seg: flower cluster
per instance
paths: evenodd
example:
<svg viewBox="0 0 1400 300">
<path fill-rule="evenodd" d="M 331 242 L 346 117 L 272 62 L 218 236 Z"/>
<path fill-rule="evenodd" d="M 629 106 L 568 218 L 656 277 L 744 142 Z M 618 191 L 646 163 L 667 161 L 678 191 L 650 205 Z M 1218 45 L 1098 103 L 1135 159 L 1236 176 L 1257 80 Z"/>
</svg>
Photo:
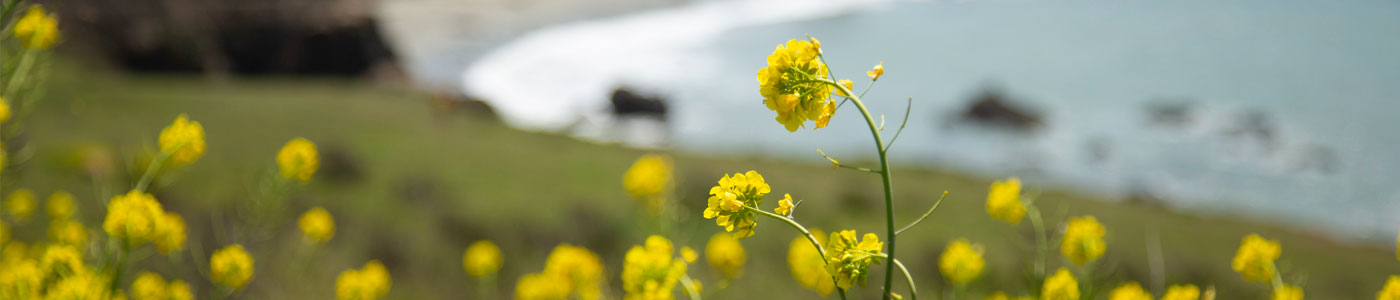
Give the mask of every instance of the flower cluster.
<svg viewBox="0 0 1400 300">
<path fill-rule="evenodd" d="M 1233 269 L 1241 274 L 1246 280 L 1260 282 L 1271 282 L 1276 274 L 1274 262 L 1281 256 L 1281 247 L 1277 241 L 1267 240 L 1256 234 L 1251 234 L 1244 238 L 1232 262 Z"/>
<path fill-rule="evenodd" d="M 33 214 L 36 209 L 36 199 L 34 193 L 28 189 L 21 188 L 10 193 L 3 203 L 4 212 L 21 222 L 25 221 Z"/>
<path fill-rule="evenodd" d="M 103 229 L 110 236 L 122 239 L 131 247 L 139 246 L 152 241 L 162 253 L 169 253 L 183 248 L 186 238 L 183 218 L 173 213 L 165 212 L 160 203 L 151 195 L 137 190 L 133 190 L 125 194 L 114 197 L 108 204 L 108 212 L 103 223 Z"/>
<path fill-rule="evenodd" d="M 291 140 L 283 146 L 278 153 L 276 158 L 281 177 L 288 180 L 294 180 L 304 183 L 309 182 L 319 166 L 318 152 L 314 143 L 304 138 L 299 137 Z"/>
<path fill-rule="evenodd" d="M 383 264 L 376 260 L 371 260 L 359 269 L 351 269 L 341 272 L 336 279 L 336 299 L 341 300 L 371 300 L 383 298 L 390 290 L 392 283 L 389 273 Z"/>
<path fill-rule="evenodd" d="M 711 188 L 707 207 L 702 215 L 707 219 L 715 219 L 718 226 L 723 227 L 729 232 L 734 232 L 735 238 L 745 238 L 753 235 L 756 222 L 754 213 L 746 210 L 745 207 L 757 207 L 762 204 L 763 197 L 771 192 L 771 188 L 760 174 L 755 171 L 749 171 L 743 174 L 738 173 L 724 176 L 718 181 L 718 185 Z"/>
<path fill-rule="evenodd" d="M 1042 300 L 1075 300 L 1080 299 L 1080 292 L 1078 282 L 1074 276 L 1065 268 L 1061 268 L 1051 276 L 1046 278 L 1042 286 L 1041 297 Z"/>
<path fill-rule="evenodd" d="M 1377 295 L 1377 300 L 1400 300 L 1400 276 L 1391 275 L 1381 290 Z"/>
<path fill-rule="evenodd" d="M 738 239 L 729 234 L 723 233 L 717 233 L 711 237 L 707 243 L 705 250 L 705 257 L 710 266 L 721 273 L 726 278 L 734 279 L 741 276 L 747 258 L 747 254 Z"/>
<path fill-rule="evenodd" d="M 760 93 L 764 98 L 764 105 L 777 113 L 776 120 L 791 132 L 795 131 L 808 120 L 816 121 L 815 128 L 821 128 L 827 125 L 836 107 L 835 102 L 829 98 L 834 88 L 821 80 L 829 80 L 826 66 L 820 59 L 820 42 L 815 39 L 808 41 L 801 41 L 794 39 L 783 45 L 779 45 L 767 59 L 767 66 L 758 71 L 757 78 L 760 84 Z"/>
<path fill-rule="evenodd" d="M 524 275 L 517 281 L 516 290 L 516 299 L 552 299 L 575 298 L 587 300 L 598 299 L 602 296 L 602 286 L 604 282 L 604 270 L 600 259 L 595 253 L 584 248 L 566 244 L 562 244 L 555 247 L 546 260 L 544 272 Z"/>
<path fill-rule="evenodd" d="M 336 227 L 332 216 L 328 211 L 321 207 L 314 207 L 302 215 L 297 222 L 298 226 L 308 242 L 312 244 L 322 244 L 328 241 L 334 236 Z"/>
<path fill-rule="evenodd" d="M 59 40 L 59 31 L 56 18 L 54 15 L 47 13 L 41 5 L 36 4 L 30 6 L 24 16 L 14 24 L 13 31 L 15 37 L 20 40 L 21 44 L 27 49 L 42 50 L 49 48 Z"/>
<path fill-rule="evenodd" d="M 796 281 L 805 288 L 812 290 L 824 297 L 829 295 L 834 291 L 835 283 L 832 276 L 825 269 L 826 260 L 810 242 L 806 237 L 798 236 L 791 241 L 787 258 L 790 270 Z M 821 245 L 826 243 L 826 235 L 819 229 L 809 230 Z"/>
<path fill-rule="evenodd" d="M 685 274 L 687 266 L 683 260 L 675 258 L 675 250 L 670 240 L 655 234 L 647 238 L 644 245 L 637 245 L 628 250 L 625 257 L 621 278 L 626 295 L 624 299 L 635 300 L 661 300 L 672 299 L 675 286 Z"/>
<path fill-rule="evenodd" d="M 1169 288 L 1163 296 L 1162 300 L 1195 300 L 1199 299 L 1201 293 L 1198 287 L 1188 284 L 1186 285 L 1174 285 Z"/>
<path fill-rule="evenodd" d="M 178 166 L 192 163 L 201 157 L 204 153 L 206 148 L 203 127 L 198 121 L 190 121 L 186 114 L 179 114 L 174 122 L 162 130 L 159 136 L 158 142 L 161 152 L 170 156 L 171 161 Z"/>
<path fill-rule="evenodd" d="M 132 300 L 189 300 L 194 298 L 192 293 L 188 284 L 180 280 L 176 280 L 168 282 L 159 274 L 148 272 L 141 272 L 132 284 L 130 291 L 130 296 Z"/>
<path fill-rule="evenodd" d="M 670 157 L 658 154 L 648 154 L 639 158 L 623 175 L 623 187 L 631 197 L 641 202 L 646 209 L 654 215 L 660 214 L 665 198 L 669 191 L 672 180 L 673 165 Z"/>
<path fill-rule="evenodd" d="M 855 282 L 864 287 L 871 264 L 881 264 L 886 256 L 882 251 L 884 245 L 879 240 L 878 236 L 872 233 L 867 233 L 858 241 L 855 230 L 844 230 L 839 232 L 831 234 L 826 244 L 827 258 L 826 270 L 836 279 L 836 285 L 843 289 L 850 289 Z"/>
<path fill-rule="evenodd" d="M 971 282 L 979 276 L 985 267 L 985 262 L 982 255 L 982 248 L 980 244 L 973 244 L 965 239 L 958 239 L 948 245 L 942 254 L 939 261 L 939 269 L 946 279 L 956 285 L 964 285 Z"/>
<path fill-rule="evenodd" d="M 481 278 L 495 276 L 496 272 L 500 270 L 503 264 L 503 257 L 500 248 L 494 243 L 488 240 L 481 240 L 470 244 L 463 254 L 463 265 L 467 274 L 471 276 Z"/>
<path fill-rule="evenodd" d="M 1109 300 L 1151 300 L 1153 299 L 1152 295 L 1143 289 L 1139 283 L 1135 282 L 1129 282 L 1121 284 L 1110 292 L 1109 296 Z"/>
<path fill-rule="evenodd" d="M 986 203 L 986 209 L 989 215 L 997 219 L 1013 224 L 1019 224 L 1026 213 L 1026 209 L 1020 198 L 1021 188 L 1021 183 L 1018 179 L 1013 177 L 1003 181 L 997 181 L 993 183 L 989 191 Z"/>
<path fill-rule="evenodd" d="M 245 286 L 252 277 L 254 270 L 254 260 L 241 245 L 235 244 L 216 251 L 211 255 L 210 264 L 210 279 L 216 283 L 234 289 L 239 289 Z"/>
<path fill-rule="evenodd" d="M 1106 230 L 1092 215 L 1069 219 L 1061 245 L 1061 253 L 1075 264 L 1083 265 L 1096 259 L 1103 255 L 1106 250 L 1104 238 Z"/>
</svg>

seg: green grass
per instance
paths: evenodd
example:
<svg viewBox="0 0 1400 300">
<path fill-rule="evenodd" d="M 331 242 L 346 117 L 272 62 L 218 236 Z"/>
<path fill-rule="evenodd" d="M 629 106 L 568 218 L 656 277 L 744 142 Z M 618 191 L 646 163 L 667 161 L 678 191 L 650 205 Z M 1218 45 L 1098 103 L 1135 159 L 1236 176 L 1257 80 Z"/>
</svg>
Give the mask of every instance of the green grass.
<svg viewBox="0 0 1400 300">
<path fill-rule="evenodd" d="M 213 81 L 185 77 L 111 74 L 59 67 L 25 132 L 26 149 L 13 154 L 19 162 L 5 174 L 5 190 L 31 186 L 41 196 L 61 187 L 79 196 L 84 223 L 97 225 L 103 215 L 95 200 L 128 188 L 135 179 L 126 174 L 95 184 L 72 167 L 73 150 L 89 144 L 112 148 L 122 169 L 135 168 L 132 158 L 151 148 L 160 129 L 182 112 L 203 123 L 208 140 L 208 153 L 198 162 L 156 183 L 154 190 L 160 201 L 189 220 L 192 251 L 176 259 L 148 258 L 139 266 L 191 282 L 203 296 L 212 289 L 193 264 L 206 264 L 211 249 L 238 242 L 240 203 L 252 200 L 282 143 L 298 135 L 316 141 L 324 155 L 342 156 L 340 163 L 327 163 L 312 184 L 295 190 L 285 206 L 286 220 L 265 243 L 247 244 L 257 260 L 257 272 L 243 299 L 327 298 L 334 293 L 335 274 L 376 258 L 386 263 L 395 281 L 390 299 L 462 299 L 478 295 L 461 266 L 461 251 L 475 239 L 495 239 L 507 255 L 497 293 L 507 299 L 518 276 L 540 270 L 547 252 L 559 242 L 589 247 L 603 256 L 616 297 L 622 253 L 657 228 L 620 189 L 620 175 L 643 151 L 580 141 L 557 135 L 516 130 L 471 114 L 437 112 L 425 93 L 355 81 L 278 78 Z M 1061 223 L 1070 216 L 1095 215 L 1108 227 L 1110 249 L 1097 268 L 1099 286 L 1106 290 L 1123 280 L 1137 280 L 1150 287 L 1147 248 L 1152 228 L 1159 228 L 1168 284 L 1216 285 L 1223 299 L 1266 299 L 1266 287 L 1245 282 L 1230 269 L 1230 260 L 1242 236 L 1254 232 L 1282 241 L 1286 281 L 1302 284 L 1313 299 L 1363 299 L 1373 297 L 1389 274 L 1400 272 L 1393 249 L 1341 244 L 1296 229 L 1308 225 L 1275 226 L 1231 218 L 1204 218 L 1151 206 L 1123 204 L 1048 188 L 1039 197 L 1049 223 Z M 899 256 L 912 270 L 926 300 L 943 292 L 935 262 L 944 244 L 963 236 L 985 245 L 989 270 L 972 288 L 973 300 L 993 290 L 1027 293 L 1026 269 L 1032 260 L 1029 223 L 1014 227 L 989 218 L 982 208 L 989 180 L 936 170 L 900 169 L 895 172 L 896 215 L 901 225 L 919 216 L 946 189 L 952 195 L 929 220 L 901 236 Z M 708 236 L 722 229 L 699 217 L 708 187 L 722 174 L 753 169 L 763 173 L 778 194 L 789 193 L 806 201 L 797 211 L 798 220 L 810 227 L 883 233 L 880 181 L 876 175 L 780 160 L 684 154 L 677 155 L 678 215 L 669 235 L 679 244 L 702 249 Z M 786 246 L 797 234 L 774 220 L 760 220 L 757 236 L 743 241 L 750 254 L 744 277 L 710 296 L 717 299 L 807 299 L 816 294 L 800 289 L 787 273 Z M 314 249 L 305 247 L 290 219 L 315 205 L 325 206 L 336 218 L 339 230 L 330 244 Z M 42 221 L 19 225 L 18 238 L 30 241 L 42 238 Z M 698 264 L 691 273 L 715 291 L 714 273 Z M 854 291 L 855 298 L 877 298 L 880 276 L 872 276 L 871 288 Z"/>
</svg>

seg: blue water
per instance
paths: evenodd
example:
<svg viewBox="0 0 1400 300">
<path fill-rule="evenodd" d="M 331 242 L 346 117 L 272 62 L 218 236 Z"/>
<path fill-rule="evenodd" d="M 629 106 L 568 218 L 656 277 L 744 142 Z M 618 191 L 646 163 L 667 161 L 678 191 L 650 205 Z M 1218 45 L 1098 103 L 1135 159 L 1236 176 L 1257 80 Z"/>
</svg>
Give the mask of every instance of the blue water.
<svg viewBox="0 0 1400 300">
<path fill-rule="evenodd" d="M 1166 199 L 1171 206 L 1207 214 L 1243 215 L 1264 220 L 1281 220 L 1363 242 L 1392 242 L 1400 223 L 1400 156 L 1394 154 L 1400 139 L 1400 1 L 1097 1 L 833 2 L 822 8 L 791 8 L 807 1 L 713 1 L 621 18 L 563 25 L 532 33 L 473 64 L 463 75 L 465 89 L 493 101 L 511 123 L 528 128 L 553 128 L 565 123 L 585 124 L 579 135 L 597 139 L 615 139 L 606 133 L 606 92 L 621 84 L 673 99 L 672 146 L 682 151 L 766 154 L 822 162 L 814 148 L 849 159 L 871 156 L 869 132 L 855 107 L 842 108 L 828 128 L 788 134 L 761 103 L 754 74 L 775 45 L 808 34 L 818 37 L 836 75 L 865 85 L 864 70 L 883 60 L 888 71 L 866 98 L 874 114 L 885 114 L 887 136 L 894 133 L 909 96 L 915 97 L 908 127 L 892 152 L 902 162 L 966 170 L 987 176 L 1021 176 L 1034 184 L 1069 185 L 1115 196 L 1145 193 Z M 1028 134 L 957 123 L 955 117 L 977 93 L 993 86 L 1017 103 L 1044 113 L 1046 127 Z M 1165 101 L 1190 102 L 1189 122 L 1174 126 L 1152 123 L 1147 106 Z M 1242 115 L 1261 115 L 1269 136 L 1230 134 L 1241 126 Z"/>
</svg>

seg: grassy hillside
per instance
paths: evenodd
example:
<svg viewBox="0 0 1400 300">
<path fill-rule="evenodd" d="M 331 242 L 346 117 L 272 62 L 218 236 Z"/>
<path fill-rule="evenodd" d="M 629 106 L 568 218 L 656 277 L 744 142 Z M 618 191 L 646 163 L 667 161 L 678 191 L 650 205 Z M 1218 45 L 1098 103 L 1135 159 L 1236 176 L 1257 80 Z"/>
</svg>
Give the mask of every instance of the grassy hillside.
<svg viewBox="0 0 1400 300">
<path fill-rule="evenodd" d="M 473 114 L 438 111 L 425 94 L 355 81 L 288 79 L 213 81 L 177 77 L 116 75 L 68 67 L 57 69 L 47 96 L 26 129 L 27 150 L 14 154 L 25 161 L 5 175 L 7 190 L 29 186 L 42 196 L 60 187 L 78 194 L 86 224 L 99 224 L 102 213 L 95 202 L 130 186 L 130 175 L 94 183 L 71 166 L 74 151 L 99 144 L 114 150 L 123 169 L 133 168 L 132 159 L 153 146 L 159 130 L 181 112 L 204 124 L 209 148 L 202 160 L 155 185 L 156 197 L 189 221 L 192 250 L 174 261 L 150 257 L 142 266 L 192 281 L 201 294 L 212 289 L 191 264 L 206 264 L 209 249 L 236 242 L 237 203 L 249 200 L 282 144 L 297 135 L 316 141 L 326 159 L 314 183 L 295 190 L 287 205 L 287 221 L 269 243 L 248 245 L 257 260 L 257 272 L 244 299 L 326 298 L 334 292 L 335 274 L 371 259 L 382 259 L 393 276 L 393 299 L 461 299 L 478 295 L 461 267 L 461 251 L 475 239 L 495 239 L 508 256 L 498 287 L 500 295 L 508 296 L 518 275 L 540 270 L 549 249 L 563 241 L 588 247 L 603 256 L 615 289 L 624 251 L 659 229 L 621 190 L 620 175 L 642 151 L 580 141 L 552 134 L 519 131 Z M 1148 242 L 1160 236 L 1167 282 L 1218 286 L 1222 299 L 1266 299 L 1266 288 L 1245 283 L 1229 266 L 1241 237 L 1253 231 L 1283 242 L 1282 268 L 1315 299 L 1364 299 L 1373 297 L 1389 274 L 1400 272 L 1393 249 L 1344 245 L 1281 227 L 1231 219 L 1203 218 L 1146 206 L 1120 204 L 1048 188 L 1039 197 L 1051 223 L 1087 213 L 1098 217 L 1109 228 L 1109 250 L 1097 276 L 1106 289 L 1127 278 L 1152 286 L 1148 264 Z M 942 291 L 935 260 L 947 241 L 963 236 L 986 246 L 989 270 L 973 288 L 975 296 L 996 289 L 1021 293 L 1027 286 L 1022 274 L 1031 260 L 1029 224 L 1015 227 L 992 220 L 982 209 L 989 180 L 933 170 L 897 170 L 895 177 L 897 216 L 901 225 L 920 215 L 946 189 L 952 195 L 927 222 L 901 236 L 899 254 L 917 277 L 926 299 Z M 703 248 L 706 238 L 721 229 L 700 218 L 707 190 L 721 174 L 753 169 L 763 173 L 776 192 L 807 200 L 798 211 L 799 220 L 812 227 L 883 233 L 879 176 L 770 159 L 680 155 L 676 156 L 679 200 L 677 225 L 668 229 L 676 243 Z M 810 299 L 816 294 L 800 289 L 787 273 L 786 246 L 797 234 L 772 220 L 760 220 L 757 236 L 743 241 L 750 254 L 745 276 L 711 299 Z M 290 219 L 312 205 L 324 205 L 337 219 L 337 237 L 320 249 L 306 248 Z M 35 240 L 42 236 L 43 224 L 20 225 L 19 239 Z M 713 272 L 697 265 L 691 273 L 715 290 Z M 877 297 L 878 276 L 872 276 L 871 288 L 858 291 L 867 299 Z"/>
</svg>

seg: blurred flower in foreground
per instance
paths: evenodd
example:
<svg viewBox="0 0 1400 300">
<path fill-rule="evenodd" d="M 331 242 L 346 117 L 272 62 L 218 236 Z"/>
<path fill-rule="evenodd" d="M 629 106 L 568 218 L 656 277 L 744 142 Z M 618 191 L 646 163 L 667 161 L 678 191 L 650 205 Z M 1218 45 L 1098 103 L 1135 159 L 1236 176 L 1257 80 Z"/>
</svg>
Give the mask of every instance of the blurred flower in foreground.
<svg viewBox="0 0 1400 300">
<path fill-rule="evenodd" d="M 658 154 L 647 154 L 637 159 L 634 163 L 625 173 L 623 177 L 623 186 L 630 196 L 643 204 L 646 209 L 654 215 L 660 214 L 672 179 L 673 165 L 670 157 Z"/>
<path fill-rule="evenodd" d="M 299 137 L 293 139 L 284 145 L 284 146 L 279 152 L 276 159 L 280 170 L 280 175 L 285 179 L 298 181 L 304 183 L 309 182 L 319 166 L 318 152 L 314 143 L 304 138 Z"/>
<path fill-rule="evenodd" d="M 312 244 L 323 244 L 333 237 L 336 229 L 332 215 L 322 207 L 314 207 L 303 214 L 298 220 L 298 226 L 308 242 Z"/>
<path fill-rule="evenodd" d="M 784 198 L 779 201 L 779 207 L 775 208 L 774 212 L 780 215 L 787 216 L 790 214 L 795 206 L 791 196 L 785 193 Z"/>
<path fill-rule="evenodd" d="M 246 285 L 253 275 L 254 269 L 254 262 L 252 258 L 241 245 L 235 244 L 216 251 L 212 255 L 210 261 L 210 277 L 213 282 L 234 289 L 239 289 Z"/>
<path fill-rule="evenodd" d="M 760 86 L 760 93 L 764 98 L 764 104 L 771 110 L 777 112 L 776 120 L 785 126 L 788 131 L 793 132 L 808 120 L 829 119 L 830 113 L 827 107 L 834 109 L 834 101 L 829 99 L 833 89 L 831 85 L 816 80 L 827 80 L 826 67 L 818 57 L 820 51 L 819 45 L 811 42 L 793 39 L 782 45 L 777 46 L 768 58 L 766 67 L 759 70 L 757 76 Z M 816 128 L 824 128 L 826 121 L 817 123 Z"/>
<path fill-rule="evenodd" d="M 3 97 L 0 97 L 0 123 L 8 122 L 11 116 L 11 108 L 7 99 Z"/>
<path fill-rule="evenodd" d="M 4 211 L 9 215 L 13 216 L 17 219 L 22 222 L 28 219 L 33 213 L 36 208 L 36 201 L 33 193 L 30 189 L 20 188 L 9 194 L 4 203 Z"/>
<path fill-rule="evenodd" d="M 555 300 L 567 298 L 570 292 L 567 285 L 559 284 L 558 280 L 563 280 L 550 274 L 542 273 L 535 273 L 521 276 L 517 281 L 515 291 L 515 300 Z"/>
<path fill-rule="evenodd" d="M 1029 300 L 1029 297 L 1010 297 L 1005 292 L 998 291 L 983 299 L 986 300 Z"/>
<path fill-rule="evenodd" d="M 1400 300 L 1400 276 L 1391 275 L 1384 286 L 1380 291 L 1377 296 L 1377 300 Z"/>
<path fill-rule="evenodd" d="M 503 264 L 503 257 L 501 251 L 497 245 L 491 241 L 487 240 L 481 240 L 470 244 L 463 254 L 463 263 L 466 273 L 471 276 L 479 278 L 492 277 L 500 270 Z"/>
<path fill-rule="evenodd" d="M 54 15 L 46 13 L 41 5 L 36 4 L 30 6 L 24 16 L 13 25 L 13 29 L 14 35 L 26 49 L 42 50 L 47 49 L 57 42 L 59 35 L 59 31 L 56 18 Z"/>
<path fill-rule="evenodd" d="M 705 253 L 706 259 L 710 266 L 719 271 L 724 277 L 732 279 L 740 277 L 743 272 L 743 267 L 746 261 L 746 253 L 741 243 L 731 235 L 726 233 L 717 233 L 710 238 L 706 246 Z"/>
<path fill-rule="evenodd" d="M 647 238 L 644 245 L 635 245 L 626 253 L 621 278 L 626 295 L 624 299 L 648 300 L 673 299 L 673 292 L 676 285 L 685 274 L 686 270 L 685 262 L 675 259 L 675 250 L 673 244 L 665 238 L 657 235 L 652 235 Z"/>
<path fill-rule="evenodd" d="M 1013 224 L 1019 224 L 1026 213 L 1026 209 L 1020 198 L 1021 183 L 1018 178 L 1013 177 L 1003 181 L 997 181 L 992 184 L 990 188 L 986 204 L 986 209 L 989 215 L 997 219 Z"/>
<path fill-rule="evenodd" d="M 1076 264 L 1083 265 L 1102 256 L 1107 249 L 1104 241 L 1105 229 L 1093 216 L 1084 216 L 1070 219 L 1066 228 L 1066 232 L 1062 239 L 1061 248 L 1062 254 Z"/>
<path fill-rule="evenodd" d="M 967 239 L 958 239 L 948 245 L 942 254 L 939 263 L 939 269 L 945 278 L 946 278 L 955 285 L 964 285 L 971 282 L 978 277 L 985 267 L 985 262 L 982 256 L 982 246 L 979 244 L 971 244 Z"/>
<path fill-rule="evenodd" d="M 1250 234 L 1244 238 L 1232 262 L 1232 268 L 1247 280 L 1261 282 L 1270 282 L 1276 274 L 1274 263 L 1281 255 L 1281 248 L 1278 242 L 1266 239 L 1256 234 Z"/>
<path fill-rule="evenodd" d="M 1080 293 L 1077 280 L 1066 268 L 1061 268 L 1051 276 L 1046 278 L 1042 287 L 1041 300 L 1076 300 L 1080 298 Z"/>
<path fill-rule="evenodd" d="M 48 233 L 50 238 L 54 243 L 64 245 L 71 245 L 79 247 L 83 247 L 86 243 L 88 239 L 88 233 L 86 228 L 79 222 L 68 220 L 56 220 L 51 222 Z"/>
<path fill-rule="evenodd" d="M 159 274 L 148 272 L 141 272 L 131 284 L 130 296 L 132 300 L 164 300 L 168 299 L 170 291 L 164 278 Z"/>
<path fill-rule="evenodd" d="M 734 232 L 735 238 L 745 238 L 753 235 L 756 224 L 754 212 L 745 211 L 745 207 L 757 207 L 762 204 L 763 196 L 771 192 L 771 188 L 760 174 L 752 170 L 742 174 L 736 173 L 732 176 L 726 175 L 719 180 L 717 186 L 711 188 L 707 207 L 702 215 L 707 219 L 715 219 L 718 226 L 723 227 L 729 232 Z"/>
<path fill-rule="evenodd" d="M 46 212 L 51 219 L 61 220 L 71 218 L 76 212 L 76 206 L 73 194 L 60 190 L 51 194 L 46 203 Z"/>
<path fill-rule="evenodd" d="M 48 289 L 46 296 L 47 299 L 96 299 L 100 300 L 111 299 L 111 294 L 108 289 L 108 284 L 110 279 L 96 272 L 86 271 L 74 272 L 72 275 L 61 278 Z"/>
<path fill-rule="evenodd" d="M 112 237 L 124 239 L 129 247 L 136 247 L 155 239 L 164 213 L 160 203 L 151 195 L 140 191 L 132 190 L 126 194 L 116 196 L 109 202 L 106 217 L 103 223 L 103 230 Z"/>
<path fill-rule="evenodd" d="M 204 131 L 200 123 L 196 121 L 190 121 L 186 114 L 180 114 L 172 124 L 162 130 L 158 140 L 161 151 L 169 155 L 175 165 L 182 165 L 192 163 L 201 157 L 205 151 Z"/>
<path fill-rule="evenodd" d="M 554 284 L 566 287 L 567 294 L 574 295 L 578 298 L 587 300 L 598 299 L 602 296 L 602 286 L 604 282 L 604 270 L 600 259 L 596 254 L 586 248 L 562 244 L 553 249 L 546 261 L 544 273 L 552 278 Z"/>
<path fill-rule="evenodd" d="M 1283 284 L 1276 287 L 1273 292 L 1272 299 L 1275 300 L 1300 300 L 1304 299 L 1304 291 L 1299 287 L 1287 284 Z"/>
<path fill-rule="evenodd" d="M 1174 285 L 1168 288 L 1165 294 L 1163 295 L 1162 300 L 1198 300 L 1201 293 L 1197 286 L 1188 284 L 1186 285 Z"/>
<path fill-rule="evenodd" d="M 185 220 L 179 215 L 174 213 L 166 212 L 162 217 L 158 227 L 154 244 L 158 251 L 163 254 L 169 254 L 183 249 L 187 239 Z"/>
<path fill-rule="evenodd" d="M 881 252 L 884 244 L 879 241 L 878 236 L 872 233 L 867 233 L 858 241 L 854 230 L 845 230 L 831 234 L 826 247 L 827 255 L 827 262 L 826 269 L 836 280 L 837 286 L 843 289 L 850 289 L 853 283 L 859 283 L 861 287 L 865 285 L 871 264 L 881 264 L 886 255 Z"/>
<path fill-rule="evenodd" d="M 192 300 L 194 297 L 189 285 L 185 282 L 181 280 L 174 280 L 167 285 L 169 292 L 167 300 Z"/>
<path fill-rule="evenodd" d="M 5 268 L 0 269 L 0 298 L 7 299 L 24 299 L 25 295 L 38 295 L 42 287 L 43 279 L 43 274 L 37 263 L 32 259 L 28 259 L 9 261 L 8 258 L 5 264 Z"/>
<path fill-rule="evenodd" d="M 788 261 L 793 278 L 801 285 L 816 292 L 824 297 L 830 295 L 834 290 L 835 286 L 831 275 L 825 271 L 825 260 L 818 251 L 805 236 L 799 235 L 789 244 Z M 816 238 L 819 244 L 826 244 L 826 236 L 824 232 L 818 229 L 813 229 L 809 232 Z"/>
<path fill-rule="evenodd" d="M 688 246 L 684 246 L 681 251 L 681 256 L 686 263 L 693 263 L 697 261 L 699 256 L 697 252 L 692 248 Z"/>
<path fill-rule="evenodd" d="M 1152 300 L 1153 298 L 1151 294 L 1146 291 L 1136 282 L 1127 282 L 1120 285 L 1110 292 L 1109 300 Z"/>
<path fill-rule="evenodd" d="M 336 278 L 336 299 L 341 300 L 370 300 L 379 299 L 387 295 L 392 285 L 392 280 L 384 265 L 377 260 L 371 260 L 360 269 L 351 269 L 341 272 Z"/>
<path fill-rule="evenodd" d="M 87 272 L 87 266 L 83 264 L 81 252 L 75 247 L 67 245 L 50 245 L 45 248 L 39 264 L 40 268 L 44 274 L 46 279 L 56 279 L 74 274 Z"/>
</svg>

